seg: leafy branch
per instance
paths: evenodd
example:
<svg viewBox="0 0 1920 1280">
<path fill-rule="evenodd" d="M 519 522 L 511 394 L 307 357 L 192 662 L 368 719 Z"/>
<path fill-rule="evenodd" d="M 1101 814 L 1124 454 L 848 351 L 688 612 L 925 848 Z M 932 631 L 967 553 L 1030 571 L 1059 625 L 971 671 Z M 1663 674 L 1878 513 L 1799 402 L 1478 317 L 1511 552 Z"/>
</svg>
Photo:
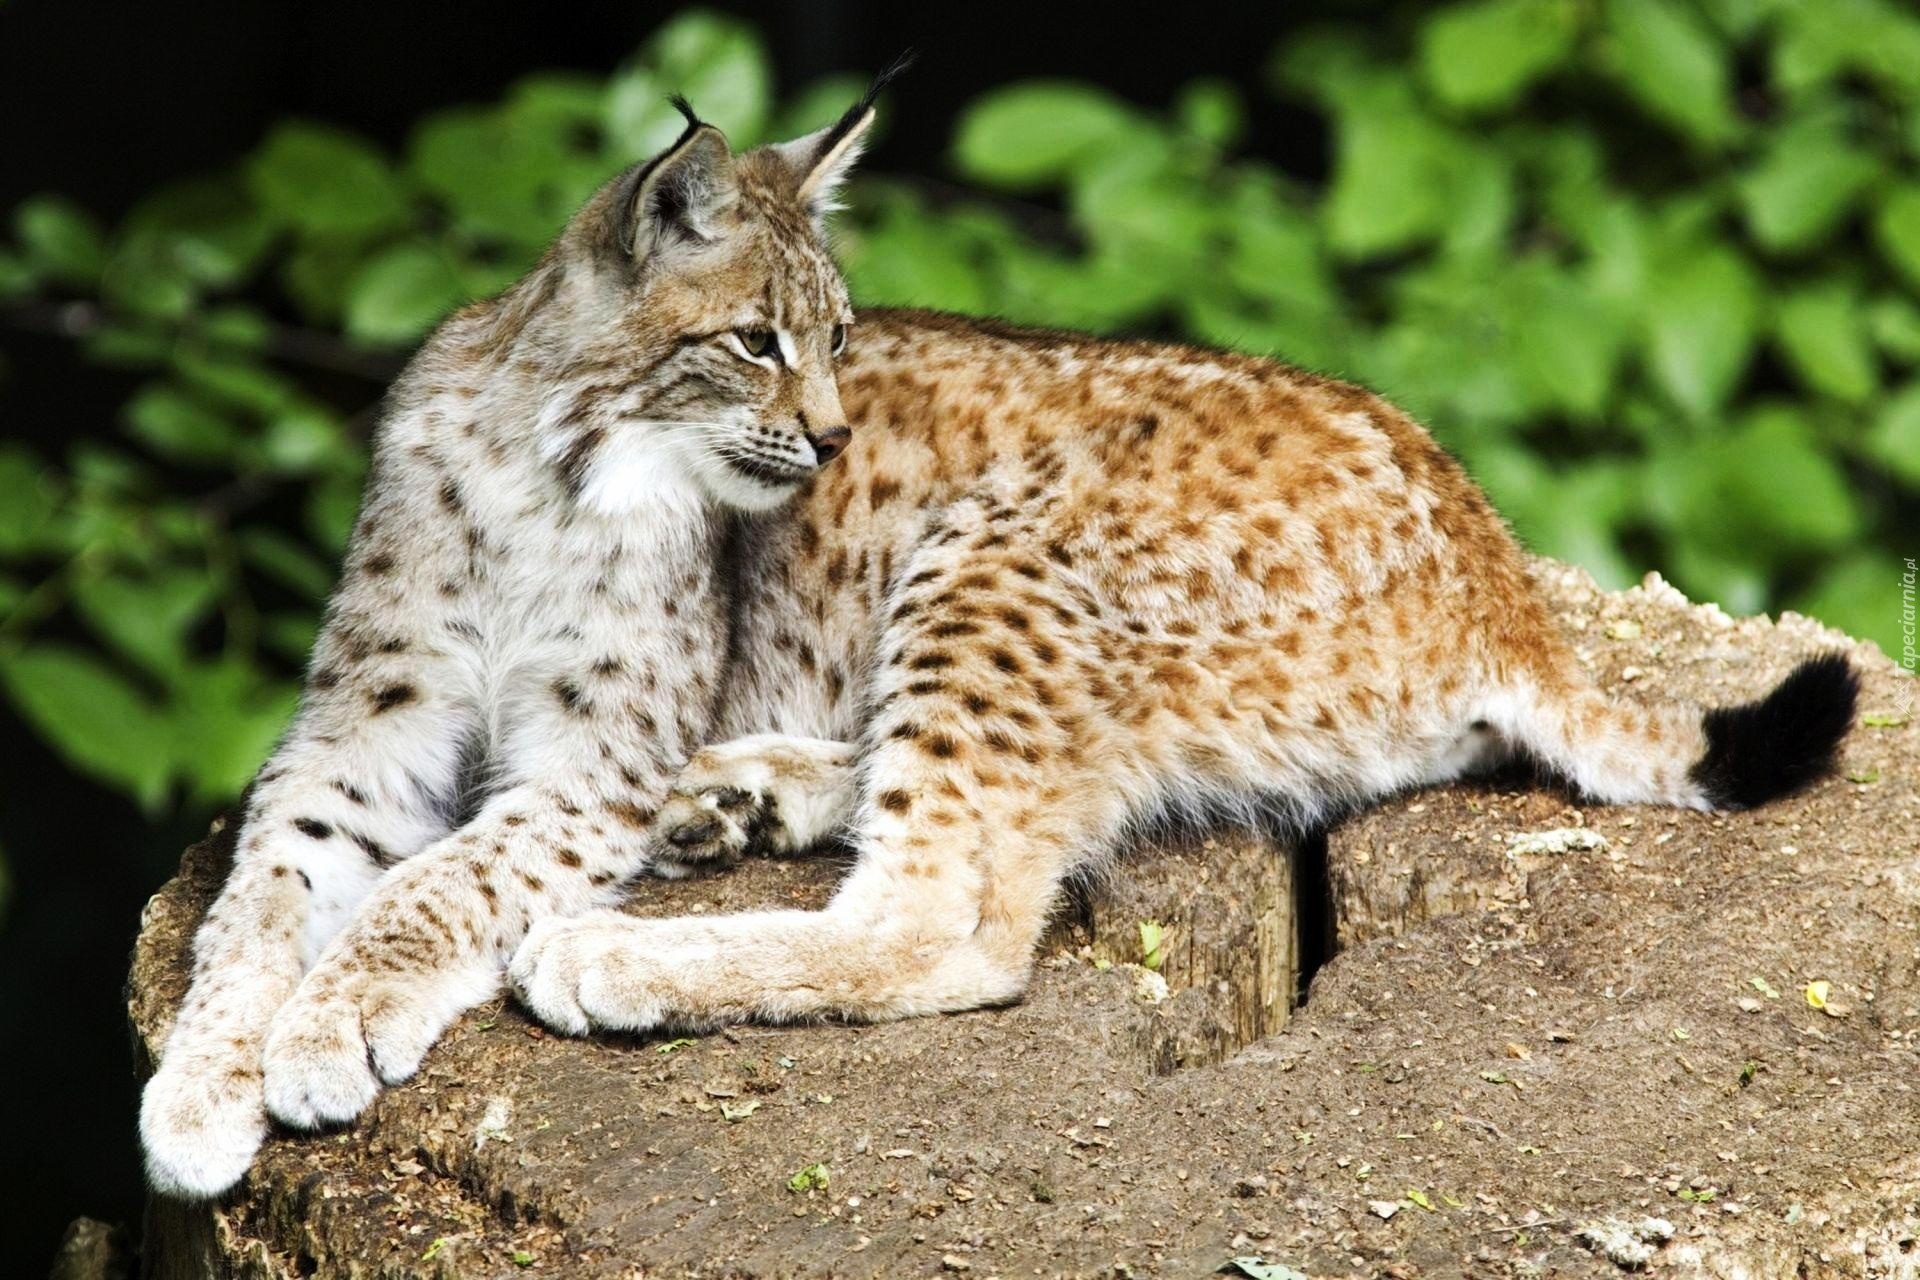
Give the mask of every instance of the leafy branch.
<svg viewBox="0 0 1920 1280">
<path fill-rule="evenodd" d="M 1406 6 L 1406 22 L 1349 22 L 1289 34 L 1259 85 L 1196 78 L 1166 104 L 1132 104 L 1089 84 L 1036 80 L 987 91 L 957 122 L 949 175 L 874 175 L 858 180 L 838 236 L 860 302 L 930 306 L 1103 331 L 1148 331 L 1261 352 L 1373 384 L 1415 410 L 1466 461 L 1532 544 L 1620 584 L 1650 565 L 1737 611 L 1791 604 L 1887 642 L 1896 624 L 1898 505 L 1920 487 L 1920 69 L 1920 17 L 1890 0 L 1461 0 Z M 357 502 L 376 393 L 440 316 L 519 277 L 597 183 L 678 133 L 667 93 L 684 91 L 741 146 L 801 133 L 839 114 L 862 80 L 838 76 L 777 96 L 764 47 L 749 26 L 697 9 L 673 19 L 612 77 L 534 74 L 491 103 L 429 115 L 395 153 L 316 121 L 285 121 L 230 169 L 156 190 L 111 229 L 59 196 L 27 200 L 0 249 L 0 328 L 59 336 L 133 385 L 115 424 L 88 424 L 57 459 L 0 444 L 0 692 L 74 766 L 160 810 L 230 800 L 279 733 Z M 1311 182 L 1239 149 L 1251 94 L 1303 103 L 1324 121 L 1331 175 Z"/>
</svg>

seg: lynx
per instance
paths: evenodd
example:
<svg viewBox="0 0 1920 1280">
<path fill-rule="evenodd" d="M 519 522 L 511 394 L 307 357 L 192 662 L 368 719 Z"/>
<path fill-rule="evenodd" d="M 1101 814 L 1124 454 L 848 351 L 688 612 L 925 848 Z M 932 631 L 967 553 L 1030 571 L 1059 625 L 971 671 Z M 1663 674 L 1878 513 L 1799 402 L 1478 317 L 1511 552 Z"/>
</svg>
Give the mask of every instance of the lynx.
<svg viewBox="0 0 1920 1280">
<path fill-rule="evenodd" d="M 703 1027 L 738 1019 L 896 1018 L 1015 1000 L 1064 880 L 1125 845 L 1130 830 L 1155 816 L 1273 814 L 1308 829 L 1369 800 L 1521 756 L 1593 800 L 1718 808 L 1754 805 L 1820 775 L 1852 720 L 1856 678 L 1842 658 L 1813 659 L 1762 700 L 1722 710 L 1610 700 L 1591 686 L 1534 596 L 1516 542 L 1464 471 L 1400 410 L 1362 389 L 1257 357 L 908 311 L 853 312 L 822 228 L 873 118 L 872 94 L 818 134 L 738 154 L 695 114 L 670 149 L 605 185 L 524 281 L 446 321 L 397 382 L 375 444 L 372 477 L 293 726 L 250 790 L 229 879 L 198 934 L 191 988 L 143 1103 L 142 1132 L 153 1185 L 182 1197 L 214 1196 L 244 1175 L 273 1118 L 300 1129 L 348 1121 L 415 1069 L 450 1020 L 509 981 L 529 1010 L 556 1029 Z M 636 874 L 683 875 L 756 853 L 804 850 L 835 833 L 852 843 L 857 862 L 826 909 L 642 920 L 609 909 Z"/>
</svg>

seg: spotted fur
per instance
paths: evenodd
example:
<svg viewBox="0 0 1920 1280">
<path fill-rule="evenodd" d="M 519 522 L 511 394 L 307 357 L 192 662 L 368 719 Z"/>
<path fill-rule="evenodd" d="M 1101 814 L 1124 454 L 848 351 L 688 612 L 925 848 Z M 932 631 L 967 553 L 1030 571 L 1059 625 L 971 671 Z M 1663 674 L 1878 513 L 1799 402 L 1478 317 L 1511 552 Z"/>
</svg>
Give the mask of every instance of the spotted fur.
<svg viewBox="0 0 1920 1280">
<path fill-rule="evenodd" d="M 503 964 L 535 1013 L 559 1029 L 704 1025 L 741 1017 L 899 1017 L 1015 998 L 1063 879 L 1164 814 L 1282 814 L 1304 826 L 1371 799 L 1525 752 L 1596 800 L 1708 805 L 1693 769 L 1707 750 L 1699 709 L 1609 701 L 1589 684 L 1534 597 L 1512 538 L 1475 486 L 1414 421 L 1370 392 L 1253 357 L 894 310 L 852 316 L 819 223 L 872 115 L 863 105 L 853 123 L 739 157 L 698 121 L 661 157 L 610 182 L 526 281 L 443 327 L 395 388 L 361 517 L 293 730 L 254 785 L 232 876 L 197 940 L 195 979 L 142 1112 L 150 1172 L 162 1191 L 213 1195 L 242 1175 L 271 1115 L 301 1127 L 353 1118 L 385 1083 L 407 1078 L 453 1016 L 496 990 Z M 645 921 L 596 910 L 651 860 L 664 872 L 812 842 L 844 831 L 858 863 L 827 909 Z"/>
</svg>

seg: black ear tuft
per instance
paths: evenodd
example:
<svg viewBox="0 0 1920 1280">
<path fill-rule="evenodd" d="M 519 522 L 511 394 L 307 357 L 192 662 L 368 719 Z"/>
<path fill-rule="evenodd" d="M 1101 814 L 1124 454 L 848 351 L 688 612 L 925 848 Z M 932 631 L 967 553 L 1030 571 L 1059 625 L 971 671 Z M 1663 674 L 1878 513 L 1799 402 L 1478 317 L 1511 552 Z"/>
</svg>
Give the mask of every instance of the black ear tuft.
<svg viewBox="0 0 1920 1280">
<path fill-rule="evenodd" d="M 830 155 L 846 135 L 859 126 L 873 108 L 878 96 L 896 79 L 911 67 L 918 57 L 917 51 L 909 47 L 900 54 L 872 80 L 862 97 L 842 115 L 823 137 L 815 151 L 820 156 Z"/>
<path fill-rule="evenodd" d="M 689 100 L 681 93 L 670 94 L 668 100 L 680 113 L 686 121 L 688 130 L 699 127 L 703 122 L 697 115 Z"/>
<path fill-rule="evenodd" d="M 1841 740 L 1853 725 L 1860 677 L 1844 655 L 1834 651 L 1803 662 L 1766 696 L 1742 705 L 1708 710 L 1702 719 L 1708 749 L 1688 774 L 1717 809 L 1751 808 L 1805 786 L 1833 769 Z"/>
<path fill-rule="evenodd" d="M 856 109 L 863 111 L 873 105 L 881 92 L 913 66 L 918 58 L 918 51 L 908 46 L 875 76 Z"/>
</svg>

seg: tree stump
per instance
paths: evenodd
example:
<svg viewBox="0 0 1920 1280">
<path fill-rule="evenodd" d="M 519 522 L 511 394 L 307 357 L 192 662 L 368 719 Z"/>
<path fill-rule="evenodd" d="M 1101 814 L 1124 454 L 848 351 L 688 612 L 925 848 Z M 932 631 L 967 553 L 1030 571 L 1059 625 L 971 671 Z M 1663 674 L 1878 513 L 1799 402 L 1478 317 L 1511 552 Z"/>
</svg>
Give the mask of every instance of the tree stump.
<svg viewBox="0 0 1920 1280">
<path fill-rule="evenodd" d="M 1751 697 L 1810 652 L 1846 645 L 1866 674 L 1867 723 L 1848 739 L 1844 777 L 1751 814 L 1707 815 L 1637 807 L 1587 809 L 1529 782 L 1434 789 L 1383 806 L 1333 831 L 1319 860 L 1242 835 L 1129 856 L 1064 906 L 1023 1004 L 880 1026 L 741 1027 L 693 1040 L 554 1037 L 502 999 L 472 1013 L 354 1128 L 330 1135 L 274 1137 L 244 1184 L 219 1206 L 152 1205 L 144 1239 L 147 1277 L 1089 1276 L 1203 1275 L 1242 1255 L 1321 1275 L 1611 1275 L 1640 1248 L 1671 1270 L 1707 1274 L 1910 1275 L 1920 1217 L 1920 733 L 1908 719 L 1917 688 L 1876 651 L 1800 619 L 1733 621 L 1657 582 L 1610 596 L 1575 571 L 1544 563 L 1535 570 L 1588 665 L 1610 688 L 1723 703 Z M 224 833 L 194 849 L 144 914 L 128 999 L 144 1072 L 185 987 L 188 940 L 221 876 Z M 713 880 L 638 885 L 630 909 L 650 915 L 820 904 L 845 866 L 819 860 L 755 863 Z M 1321 935 L 1339 944 L 1297 1008 L 1295 995 Z M 1141 923 L 1162 925 L 1157 972 L 1143 968 Z"/>
</svg>

